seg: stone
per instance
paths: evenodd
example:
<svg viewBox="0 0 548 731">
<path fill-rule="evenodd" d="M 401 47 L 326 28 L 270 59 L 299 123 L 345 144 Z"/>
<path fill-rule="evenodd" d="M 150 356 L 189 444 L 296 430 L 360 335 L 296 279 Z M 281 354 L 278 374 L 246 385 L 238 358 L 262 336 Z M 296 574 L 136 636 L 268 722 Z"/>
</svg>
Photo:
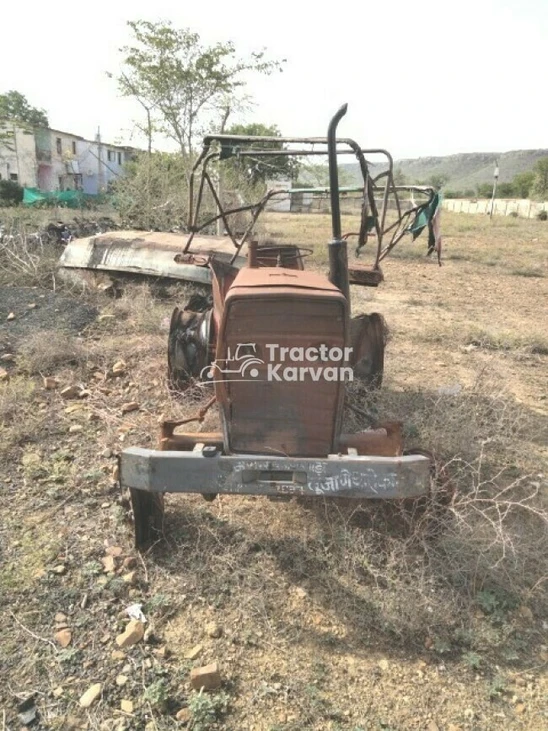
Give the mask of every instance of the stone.
<svg viewBox="0 0 548 731">
<path fill-rule="evenodd" d="M 125 660 L 126 656 L 125 653 L 119 650 L 113 650 L 111 654 L 111 659 L 114 661 L 121 661 Z"/>
<path fill-rule="evenodd" d="M 106 448 L 101 452 L 101 456 L 104 458 L 111 458 L 113 454 L 111 449 L 110 448 Z"/>
<path fill-rule="evenodd" d="M 206 632 L 209 637 L 214 638 L 220 638 L 222 635 L 222 628 L 215 622 L 211 622 L 206 625 Z"/>
<path fill-rule="evenodd" d="M 140 409 L 140 405 L 139 403 L 135 401 L 131 401 L 126 403 L 121 406 L 121 410 L 122 414 L 124 414 L 132 412 Z"/>
<path fill-rule="evenodd" d="M 529 620 L 533 620 L 534 616 L 532 611 L 529 607 L 525 605 L 521 605 L 518 610 L 519 615 L 523 618 Z"/>
<path fill-rule="evenodd" d="M 58 388 L 60 384 L 59 380 L 53 377 L 44 377 L 43 380 L 43 385 L 46 390 L 53 390 Z"/>
<path fill-rule="evenodd" d="M 1 367 L 0 368 L 0 381 L 8 381 L 9 379 L 9 374 L 7 370 Z"/>
<path fill-rule="evenodd" d="M 136 644 L 143 639 L 144 633 L 144 626 L 142 622 L 138 620 L 131 620 L 126 627 L 125 631 L 120 635 L 116 637 L 116 642 L 119 647 L 122 648 L 130 647 Z"/>
<path fill-rule="evenodd" d="M 15 319 L 15 314 L 12 312 L 10 312 L 7 317 L 6 319 L 9 321 L 11 321 Z"/>
<path fill-rule="evenodd" d="M 130 700 L 126 699 L 122 699 L 121 702 L 120 707 L 121 705 L 121 710 L 125 713 L 132 714 L 133 712 L 133 702 Z"/>
<path fill-rule="evenodd" d="M 118 482 L 119 478 L 119 467 L 117 463 L 113 468 L 112 473 L 112 479 L 116 482 Z"/>
<path fill-rule="evenodd" d="M 193 647 L 184 654 L 184 658 L 188 660 L 195 660 L 202 653 L 203 649 L 203 645 L 199 644 Z"/>
<path fill-rule="evenodd" d="M 182 708 L 177 712 L 176 716 L 176 720 L 182 723 L 188 723 L 191 719 L 191 713 L 189 708 Z"/>
<path fill-rule="evenodd" d="M 79 397 L 81 391 L 80 387 L 75 385 L 71 385 L 73 386 L 68 386 L 62 389 L 60 393 L 64 399 L 74 399 Z"/>
<path fill-rule="evenodd" d="M 61 629 L 54 634 L 54 637 L 56 641 L 62 648 L 66 648 L 71 642 L 72 638 L 72 634 L 69 628 Z"/>
<path fill-rule="evenodd" d="M 15 360 L 15 355 L 11 353 L 6 353 L 0 357 L 0 360 L 4 362 L 14 362 Z"/>
<path fill-rule="evenodd" d="M 110 555 L 102 557 L 101 561 L 103 565 L 105 573 L 114 573 L 116 566 L 114 557 Z"/>
<path fill-rule="evenodd" d="M 66 573 L 67 569 L 65 565 L 61 564 L 55 566 L 51 569 L 52 573 L 54 573 L 58 575 L 63 575 Z"/>
<path fill-rule="evenodd" d="M 210 663 L 212 664 L 192 669 L 190 675 L 191 686 L 196 690 L 204 689 L 205 690 L 215 690 L 221 686 L 221 678 L 217 662 Z"/>
<path fill-rule="evenodd" d="M 53 696 L 56 698 L 58 698 L 62 696 L 64 691 L 62 686 L 59 686 L 53 690 Z"/>
<path fill-rule="evenodd" d="M 79 702 L 81 707 L 86 708 L 90 707 L 101 695 L 102 691 L 102 686 L 100 683 L 96 683 L 89 688 L 80 698 Z"/>
<path fill-rule="evenodd" d="M 128 573 L 123 575 L 122 578 L 123 581 L 128 584 L 133 585 L 137 582 L 137 573 L 136 571 L 132 571 Z"/>
<path fill-rule="evenodd" d="M 389 663 L 387 659 L 383 658 L 377 662 L 378 666 L 381 670 L 386 671 L 389 669 Z"/>
<path fill-rule="evenodd" d="M 118 360 L 120 361 L 115 362 L 112 368 L 112 374 L 118 376 L 125 374 L 127 368 L 126 363 L 122 360 Z"/>
<path fill-rule="evenodd" d="M 69 433 L 78 433 L 82 431 L 83 430 L 83 426 L 78 424 L 74 424 L 69 427 Z"/>
<path fill-rule="evenodd" d="M 112 556 L 117 558 L 122 556 L 123 552 L 123 548 L 119 546 L 109 546 L 105 549 L 105 553 L 109 556 Z"/>
<path fill-rule="evenodd" d="M 518 703 L 515 707 L 515 712 L 519 714 L 523 714 L 525 712 L 526 708 L 525 704 L 521 703 Z"/>
<path fill-rule="evenodd" d="M 440 731 L 439 727 L 436 722 L 432 721 L 428 722 L 427 731 Z"/>
<path fill-rule="evenodd" d="M 116 684 L 120 687 L 124 686 L 128 681 L 128 676 L 121 674 L 116 677 Z"/>
<path fill-rule="evenodd" d="M 59 612 L 55 615 L 54 619 L 56 623 L 63 623 L 67 622 L 68 616 L 61 612 Z"/>
</svg>

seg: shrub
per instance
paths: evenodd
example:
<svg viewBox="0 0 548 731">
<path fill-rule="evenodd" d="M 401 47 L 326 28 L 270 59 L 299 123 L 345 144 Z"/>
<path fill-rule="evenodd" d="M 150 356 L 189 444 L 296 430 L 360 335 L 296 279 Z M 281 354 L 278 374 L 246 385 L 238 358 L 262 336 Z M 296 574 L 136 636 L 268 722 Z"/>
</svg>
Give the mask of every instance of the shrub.
<svg viewBox="0 0 548 731">
<path fill-rule="evenodd" d="M 24 190 L 17 182 L 9 180 L 0 180 L 0 206 L 14 206 L 22 203 Z"/>
<path fill-rule="evenodd" d="M 537 215 L 537 219 L 541 221 L 545 221 L 548 220 L 548 211 L 544 210 L 541 210 Z"/>
</svg>

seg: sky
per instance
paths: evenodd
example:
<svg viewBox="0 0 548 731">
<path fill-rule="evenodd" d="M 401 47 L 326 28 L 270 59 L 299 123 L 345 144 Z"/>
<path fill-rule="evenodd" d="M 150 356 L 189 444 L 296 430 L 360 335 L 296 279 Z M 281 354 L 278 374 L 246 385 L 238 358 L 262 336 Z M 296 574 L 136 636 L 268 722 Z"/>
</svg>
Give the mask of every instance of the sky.
<svg viewBox="0 0 548 731">
<path fill-rule="evenodd" d="M 546 58 L 548 31 L 548 0 L 419 0 L 311 2 L 279 0 L 274 4 L 241 0 L 212 0 L 191 3 L 160 0 L 96 0 L 92 3 L 32 0 L 3 7 L 0 47 L 0 93 L 15 89 L 26 95 L 31 104 L 47 110 L 51 127 L 93 139 L 99 126 L 105 142 L 137 144 L 133 124 L 140 114 L 137 106 L 120 97 L 115 82 L 106 75 L 120 71 L 120 48 L 131 40 L 127 20 L 166 20 L 198 32 L 205 43 L 233 40 L 240 55 L 265 48 L 271 58 L 288 59 L 281 74 L 249 77 L 248 90 L 255 104 L 242 121 L 277 125 L 284 135 L 325 135 L 330 117 L 344 101 L 350 105 L 338 133 L 354 138 L 364 147 L 386 147 L 396 159 L 468 152 L 495 152 L 548 147 L 548 74 Z"/>
</svg>

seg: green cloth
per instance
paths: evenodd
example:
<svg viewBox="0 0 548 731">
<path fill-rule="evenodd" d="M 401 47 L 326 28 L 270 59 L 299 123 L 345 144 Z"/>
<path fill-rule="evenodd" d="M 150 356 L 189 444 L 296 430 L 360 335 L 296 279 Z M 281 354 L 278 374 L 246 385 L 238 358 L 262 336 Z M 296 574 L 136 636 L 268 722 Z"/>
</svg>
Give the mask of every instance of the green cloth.
<svg viewBox="0 0 548 731">
<path fill-rule="evenodd" d="M 407 229 L 409 232 L 413 234 L 413 241 L 421 234 L 425 227 L 431 223 L 441 205 L 442 199 L 442 194 L 438 192 L 432 198 L 429 202 L 423 205 L 417 213 L 413 222 Z"/>
</svg>

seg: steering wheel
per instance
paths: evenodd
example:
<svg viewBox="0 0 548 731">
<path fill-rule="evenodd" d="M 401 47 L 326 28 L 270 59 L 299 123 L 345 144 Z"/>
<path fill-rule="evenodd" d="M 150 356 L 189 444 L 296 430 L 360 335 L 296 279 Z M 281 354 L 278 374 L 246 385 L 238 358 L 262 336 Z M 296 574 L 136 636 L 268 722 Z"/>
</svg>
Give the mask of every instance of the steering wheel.
<svg viewBox="0 0 548 731">
<path fill-rule="evenodd" d="M 281 246 L 276 246 L 258 247 L 256 256 L 258 260 L 262 259 L 261 254 L 272 254 L 276 253 L 284 259 L 292 260 L 305 258 L 313 254 L 313 249 L 305 247 L 301 248 L 295 245 L 283 245 Z"/>
</svg>

